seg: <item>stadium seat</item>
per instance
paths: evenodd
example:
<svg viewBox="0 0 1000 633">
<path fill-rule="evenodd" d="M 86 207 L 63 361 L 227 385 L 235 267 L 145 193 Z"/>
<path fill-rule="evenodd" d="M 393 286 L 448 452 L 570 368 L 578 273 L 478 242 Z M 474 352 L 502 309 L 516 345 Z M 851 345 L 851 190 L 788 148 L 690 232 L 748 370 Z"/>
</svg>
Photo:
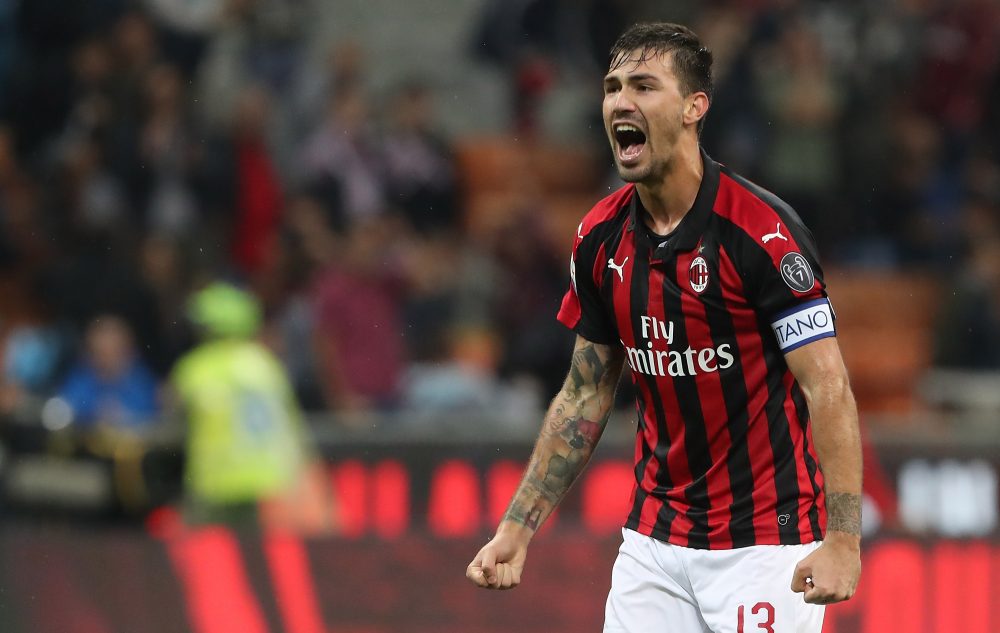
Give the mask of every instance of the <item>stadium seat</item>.
<svg viewBox="0 0 1000 633">
<path fill-rule="evenodd" d="M 930 366 L 932 327 L 937 316 L 938 288 L 934 279 L 923 275 L 886 272 L 861 272 L 832 270 L 827 273 L 826 280 L 837 316 L 838 338 L 861 412 L 908 414 L 916 408 L 915 388 L 918 380 Z"/>
</svg>

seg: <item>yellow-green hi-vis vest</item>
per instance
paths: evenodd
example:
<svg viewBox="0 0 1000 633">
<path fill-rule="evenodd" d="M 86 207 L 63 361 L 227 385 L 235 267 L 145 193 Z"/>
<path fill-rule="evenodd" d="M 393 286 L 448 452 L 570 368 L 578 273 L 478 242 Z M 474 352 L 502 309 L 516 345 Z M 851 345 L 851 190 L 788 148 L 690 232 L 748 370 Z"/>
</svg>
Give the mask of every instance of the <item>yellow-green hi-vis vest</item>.
<svg viewBox="0 0 1000 633">
<path fill-rule="evenodd" d="M 209 503 L 228 504 L 254 501 L 292 486 L 303 466 L 304 453 L 301 417 L 283 367 L 269 351 L 255 342 L 240 340 L 222 340 L 204 344 L 185 355 L 177 364 L 172 376 L 172 382 L 185 410 L 188 425 L 185 488 L 198 500 Z"/>
</svg>

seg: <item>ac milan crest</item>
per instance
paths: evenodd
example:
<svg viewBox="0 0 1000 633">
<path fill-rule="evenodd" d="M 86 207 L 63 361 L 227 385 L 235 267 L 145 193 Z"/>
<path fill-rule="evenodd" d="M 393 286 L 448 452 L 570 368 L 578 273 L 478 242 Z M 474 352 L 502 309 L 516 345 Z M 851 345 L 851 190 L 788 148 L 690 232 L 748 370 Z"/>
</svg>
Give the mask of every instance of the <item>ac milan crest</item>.
<svg viewBox="0 0 1000 633">
<path fill-rule="evenodd" d="M 691 288 L 694 292 L 699 294 L 704 291 L 708 284 L 709 278 L 709 271 L 707 262 L 704 257 L 698 256 L 693 260 L 689 269 L 689 280 Z"/>
</svg>

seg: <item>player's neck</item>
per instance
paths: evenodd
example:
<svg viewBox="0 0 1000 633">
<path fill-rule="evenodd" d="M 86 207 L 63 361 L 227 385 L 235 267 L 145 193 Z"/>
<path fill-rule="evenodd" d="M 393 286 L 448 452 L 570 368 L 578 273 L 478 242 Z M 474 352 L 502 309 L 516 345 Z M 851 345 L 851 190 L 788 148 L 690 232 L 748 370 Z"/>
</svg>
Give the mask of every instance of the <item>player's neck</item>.
<svg viewBox="0 0 1000 633">
<path fill-rule="evenodd" d="M 694 204 L 703 177 L 704 167 L 696 136 L 693 140 L 686 138 L 679 139 L 673 155 L 667 168 L 665 176 L 657 183 L 637 183 L 637 191 L 644 208 L 648 213 L 646 221 L 652 231 L 659 235 L 666 235 L 674 230 Z"/>
</svg>

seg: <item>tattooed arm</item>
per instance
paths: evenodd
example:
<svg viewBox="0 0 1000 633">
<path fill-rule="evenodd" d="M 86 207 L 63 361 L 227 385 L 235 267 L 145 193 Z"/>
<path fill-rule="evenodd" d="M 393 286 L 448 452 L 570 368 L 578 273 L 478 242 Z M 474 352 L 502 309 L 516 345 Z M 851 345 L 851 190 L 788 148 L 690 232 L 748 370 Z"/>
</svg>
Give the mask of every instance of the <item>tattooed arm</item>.
<svg viewBox="0 0 1000 633">
<path fill-rule="evenodd" d="M 477 555 L 467 569 L 467 577 L 482 588 L 507 589 L 519 584 L 528 544 L 537 529 L 552 512 L 586 465 L 605 427 L 613 405 L 615 391 L 623 365 L 624 356 L 621 348 L 593 343 L 578 336 L 569 372 L 562 388 L 550 405 L 526 470 L 494 537 Z"/>
<path fill-rule="evenodd" d="M 837 343 L 835 338 L 824 338 L 790 352 L 785 356 L 789 367 L 801 386 L 808 405 L 813 437 L 825 483 L 828 524 L 823 545 L 799 563 L 793 576 L 792 590 L 804 593 L 805 602 L 825 604 L 849 599 L 855 591 L 860 574 L 861 496 L 862 490 L 862 455 L 857 410 Z"/>
</svg>

